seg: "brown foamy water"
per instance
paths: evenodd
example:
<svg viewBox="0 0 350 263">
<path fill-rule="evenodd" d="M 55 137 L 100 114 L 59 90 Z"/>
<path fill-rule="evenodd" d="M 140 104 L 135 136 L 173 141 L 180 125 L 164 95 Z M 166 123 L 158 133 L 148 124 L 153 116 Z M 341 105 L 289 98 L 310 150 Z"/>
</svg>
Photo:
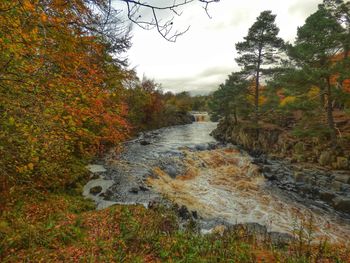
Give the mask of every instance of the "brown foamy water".
<svg viewBox="0 0 350 263">
<path fill-rule="evenodd" d="M 184 150 L 186 156 L 183 161 L 187 169 L 182 175 L 172 178 L 158 167 L 153 169 L 158 178 L 148 178 L 148 183 L 152 188 L 178 204 L 186 206 L 189 210 L 197 211 L 199 215 L 205 219 L 219 218 L 233 224 L 240 223 L 257 223 L 267 226 L 268 230 L 292 234 L 303 224 L 312 223 L 312 231 L 316 241 L 325 237 L 334 242 L 350 242 L 350 225 L 328 212 L 310 208 L 288 197 L 286 192 L 283 197 L 279 192 L 275 193 L 260 173 L 258 167 L 251 163 L 251 158 L 235 149 L 222 148 L 213 150 L 193 152 Z"/>
</svg>

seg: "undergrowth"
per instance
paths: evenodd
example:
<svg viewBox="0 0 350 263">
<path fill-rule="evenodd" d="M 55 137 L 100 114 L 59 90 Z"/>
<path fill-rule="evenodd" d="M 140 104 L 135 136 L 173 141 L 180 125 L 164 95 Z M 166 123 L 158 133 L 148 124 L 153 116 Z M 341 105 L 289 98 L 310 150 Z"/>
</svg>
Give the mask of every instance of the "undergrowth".
<svg viewBox="0 0 350 263">
<path fill-rule="evenodd" d="M 17 199 L 7 207 L 0 218 L 0 262 L 7 262 L 350 262 L 350 249 L 342 245 L 332 245 L 326 242 L 313 245 L 303 235 L 299 235 L 290 245 L 275 244 L 270 240 L 257 238 L 243 228 L 227 230 L 222 235 L 218 234 L 202 235 L 190 223 L 188 228 L 180 230 L 175 210 L 159 206 L 148 210 L 142 206 L 121 206 L 117 205 L 104 210 L 96 211 L 92 202 L 84 199 L 76 192 L 72 191 L 70 193 L 18 194 Z"/>
</svg>

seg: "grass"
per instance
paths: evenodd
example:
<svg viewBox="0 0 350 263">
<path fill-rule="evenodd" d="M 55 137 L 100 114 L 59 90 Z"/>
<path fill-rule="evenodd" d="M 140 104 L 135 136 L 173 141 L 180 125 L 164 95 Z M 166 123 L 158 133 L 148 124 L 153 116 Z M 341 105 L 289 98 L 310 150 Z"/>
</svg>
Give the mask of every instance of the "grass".
<svg viewBox="0 0 350 263">
<path fill-rule="evenodd" d="M 216 234 L 206 235 L 199 235 L 194 225 L 190 223 L 187 229 L 179 230 L 177 216 L 174 210 L 158 206 L 152 209 L 146 209 L 142 206 L 115 206 L 99 211 L 94 210 L 94 204 L 82 198 L 77 192 L 71 191 L 70 193 L 20 194 L 9 205 L 0 218 L 0 262 L 7 262 L 350 262 L 350 249 L 341 245 L 331 245 L 325 242 L 312 246 L 309 242 L 297 239 L 289 245 L 277 246 L 268 240 L 260 240 L 243 228 L 225 231 L 223 235 Z"/>
</svg>

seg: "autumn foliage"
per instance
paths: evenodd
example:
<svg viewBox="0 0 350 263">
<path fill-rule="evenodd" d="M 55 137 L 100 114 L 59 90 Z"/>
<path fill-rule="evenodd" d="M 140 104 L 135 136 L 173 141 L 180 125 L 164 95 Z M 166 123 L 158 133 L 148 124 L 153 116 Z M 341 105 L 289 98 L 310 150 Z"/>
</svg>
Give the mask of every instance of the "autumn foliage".
<svg viewBox="0 0 350 263">
<path fill-rule="evenodd" d="M 17 184 L 36 185 L 47 188 L 63 186 L 72 182 L 82 169 L 81 160 L 102 150 L 104 146 L 126 139 L 130 127 L 126 121 L 127 109 L 120 95 L 123 80 L 128 78 L 128 73 L 120 63 L 114 61 L 108 51 L 109 45 L 103 35 L 89 28 L 98 23 L 100 18 L 94 12 L 94 8 L 105 1 L 96 1 L 95 6 L 82 0 L 62 1 L 58 0 L 48 1 L 19 1 L 5 0 L 0 2 L 0 98 L 0 152 L 1 182 L 4 188 Z M 119 36 L 121 41 L 126 41 L 125 32 Z M 114 79 L 110 81 L 112 74 Z"/>
</svg>

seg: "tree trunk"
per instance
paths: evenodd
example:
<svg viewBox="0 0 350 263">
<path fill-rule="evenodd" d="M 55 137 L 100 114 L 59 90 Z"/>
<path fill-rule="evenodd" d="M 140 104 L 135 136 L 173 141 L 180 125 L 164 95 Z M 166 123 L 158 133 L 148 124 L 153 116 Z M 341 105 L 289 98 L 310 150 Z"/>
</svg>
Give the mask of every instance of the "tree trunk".
<svg viewBox="0 0 350 263">
<path fill-rule="evenodd" d="M 262 55 L 262 49 L 260 46 L 258 56 L 258 60 L 256 72 L 255 87 L 255 108 L 254 121 L 256 136 L 256 140 L 260 139 L 259 138 L 259 118 L 260 120 L 259 111 L 259 99 L 260 93 L 259 95 L 260 76 L 261 57 Z"/>
<path fill-rule="evenodd" d="M 237 113 L 237 108 L 238 107 L 234 106 L 234 112 L 233 110 L 234 114 L 234 118 L 235 124 L 236 126 L 238 122 Z"/>
<path fill-rule="evenodd" d="M 328 75 L 327 80 L 327 106 L 326 110 L 327 114 L 327 119 L 329 130 L 330 130 L 331 144 L 334 149 L 337 145 L 337 139 L 335 125 L 333 115 L 332 96 L 331 91 L 331 87 L 330 78 Z"/>
<path fill-rule="evenodd" d="M 259 47 L 258 60 L 256 73 L 255 86 L 255 119 L 256 125 L 258 125 L 259 117 L 259 98 L 260 94 L 259 94 L 260 76 L 260 72 L 262 49 L 260 48 Z"/>
</svg>

